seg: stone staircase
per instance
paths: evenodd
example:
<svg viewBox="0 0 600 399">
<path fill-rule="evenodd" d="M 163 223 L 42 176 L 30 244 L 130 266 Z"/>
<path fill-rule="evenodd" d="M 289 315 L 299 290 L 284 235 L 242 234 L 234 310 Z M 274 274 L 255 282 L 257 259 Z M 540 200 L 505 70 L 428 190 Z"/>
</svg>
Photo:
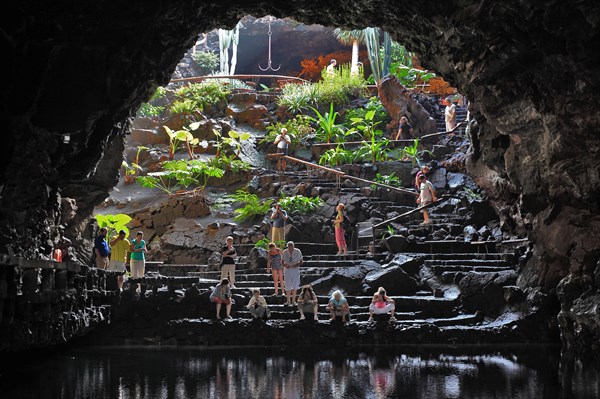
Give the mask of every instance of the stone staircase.
<svg viewBox="0 0 600 399">
<path fill-rule="evenodd" d="M 396 318 L 399 324 L 413 326 L 433 325 L 440 328 L 474 326 L 484 321 L 482 315 L 462 311 L 458 283 L 468 272 L 489 273 L 515 269 L 516 257 L 513 253 L 499 253 L 496 241 L 466 242 L 457 238 L 463 233 L 465 222 L 464 217 L 448 211 L 449 207 L 441 206 L 430 210 L 431 224 L 422 225 L 422 216 L 418 213 L 393 224 L 396 231 L 411 239 L 401 252 L 421 261 L 416 270 L 412 270 L 412 275 L 421 277 L 420 290 L 413 296 L 392 296 L 396 303 Z M 271 321 L 284 321 L 297 320 L 300 316 L 296 307 L 284 305 L 285 295 L 274 296 L 272 276 L 263 269 L 251 269 L 248 257 L 253 244 L 237 245 L 238 255 L 235 288 L 232 293 L 237 302 L 232 311 L 234 319 L 252 319 L 245 306 L 253 288 L 259 288 L 267 300 Z M 175 292 L 193 288 L 201 295 L 207 295 L 220 280 L 220 271 L 209 269 L 207 265 L 179 265 L 158 264 L 149 266 L 143 284 L 145 290 Z M 336 248 L 333 243 L 297 242 L 296 246 L 302 250 L 305 259 L 301 271 L 302 284 L 313 283 L 334 269 L 354 267 L 367 260 L 374 260 L 381 264 L 389 262 L 389 254 L 377 250 L 375 256 L 365 250 L 355 251 L 344 257 L 335 257 Z M 348 187 L 306 172 L 285 172 L 285 181 L 279 186 L 307 183 L 312 184 L 312 189 L 319 188 L 331 192 L 335 190 L 337 195 L 361 193 L 363 189 L 356 187 Z M 369 319 L 368 307 L 372 296 L 346 295 L 350 308 L 350 321 L 362 323 Z M 382 217 L 392 212 L 403 213 L 415 205 L 404 205 L 370 196 L 367 208 L 377 210 Z M 330 296 L 318 295 L 319 307 L 318 319 L 323 322 L 331 317 L 325 308 Z M 204 313 L 212 316 L 214 309 L 212 304 L 204 303 Z M 189 320 L 197 318 L 197 309 L 189 311 Z M 382 317 L 377 320 L 387 320 L 388 316 Z"/>
</svg>

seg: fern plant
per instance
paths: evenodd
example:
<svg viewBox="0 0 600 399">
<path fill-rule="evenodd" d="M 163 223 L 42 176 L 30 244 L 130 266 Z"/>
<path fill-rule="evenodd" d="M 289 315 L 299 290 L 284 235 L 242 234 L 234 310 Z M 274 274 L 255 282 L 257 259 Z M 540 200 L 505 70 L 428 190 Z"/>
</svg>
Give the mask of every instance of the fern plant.
<svg viewBox="0 0 600 399">
<path fill-rule="evenodd" d="M 270 211 L 273 201 L 272 199 L 264 200 L 255 195 L 243 190 L 238 190 L 233 194 L 229 196 L 235 200 L 235 201 L 244 205 L 239 208 L 234 210 L 234 219 L 238 221 L 250 221 L 261 215 L 263 216 Z"/>
<path fill-rule="evenodd" d="M 297 195 L 289 197 L 282 197 L 279 202 L 282 208 L 283 209 L 290 213 L 296 212 L 300 213 L 305 214 L 311 213 L 315 211 L 324 204 L 324 203 L 319 196 L 313 198 L 300 195 Z"/>
</svg>

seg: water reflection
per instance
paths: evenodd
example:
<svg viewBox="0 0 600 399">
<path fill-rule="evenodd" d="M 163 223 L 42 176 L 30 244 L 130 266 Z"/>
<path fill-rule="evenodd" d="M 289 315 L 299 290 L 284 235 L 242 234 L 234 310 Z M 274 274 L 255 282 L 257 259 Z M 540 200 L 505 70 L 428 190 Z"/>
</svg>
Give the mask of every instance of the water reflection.
<svg viewBox="0 0 600 399">
<path fill-rule="evenodd" d="M 309 398 L 487 398 L 600 397 L 600 380 L 598 371 L 576 365 L 559 369 L 559 354 L 556 348 L 538 347 L 507 350 L 462 347 L 453 349 L 413 348 L 396 349 L 328 350 L 317 348 L 298 350 L 252 349 L 211 349 L 105 348 L 101 349 L 71 350 L 0 371 L 0 393 L 7 398 L 234 398 L 304 399 Z M 38 383 L 32 384 L 32 375 Z"/>
</svg>

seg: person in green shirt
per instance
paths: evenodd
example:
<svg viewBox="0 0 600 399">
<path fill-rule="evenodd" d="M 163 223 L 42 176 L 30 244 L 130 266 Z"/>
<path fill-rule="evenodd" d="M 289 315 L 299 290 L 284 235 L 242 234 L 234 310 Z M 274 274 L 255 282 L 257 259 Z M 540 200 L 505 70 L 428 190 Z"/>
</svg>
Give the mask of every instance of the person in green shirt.
<svg viewBox="0 0 600 399">
<path fill-rule="evenodd" d="M 123 276 L 126 270 L 127 255 L 130 249 L 131 243 L 126 237 L 126 233 L 124 230 L 120 230 L 118 235 L 111 238 L 110 244 L 111 250 L 109 266 L 108 270 L 119 272 L 118 281 L 118 286 L 119 290 L 122 290 L 123 282 Z"/>
<path fill-rule="evenodd" d="M 145 252 L 147 252 L 145 240 L 144 242 L 143 237 L 143 232 L 139 230 L 136 234 L 136 238 L 132 240 L 130 248 L 131 256 L 130 266 L 131 270 L 131 274 L 132 278 L 140 278 L 144 277 L 145 271 Z M 139 289 L 139 283 L 138 286 Z"/>
</svg>

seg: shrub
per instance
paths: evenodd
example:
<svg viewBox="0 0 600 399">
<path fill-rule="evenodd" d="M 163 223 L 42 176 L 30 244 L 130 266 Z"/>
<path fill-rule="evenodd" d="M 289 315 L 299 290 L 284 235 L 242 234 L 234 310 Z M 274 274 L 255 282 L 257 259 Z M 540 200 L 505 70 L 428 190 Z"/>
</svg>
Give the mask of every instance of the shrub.
<svg viewBox="0 0 600 399">
<path fill-rule="evenodd" d="M 320 207 L 324 204 L 322 200 L 318 197 L 311 198 L 300 195 L 296 195 L 289 197 L 282 197 L 279 202 L 282 208 L 283 209 L 290 213 L 295 212 L 306 214 L 316 211 Z"/>
<path fill-rule="evenodd" d="M 216 70 L 219 65 L 219 56 L 215 53 L 208 51 L 200 51 L 195 53 L 192 57 L 198 67 L 200 73 L 204 75 L 208 75 L 212 73 Z"/>
<path fill-rule="evenodd" d="M 331 103 L 340 105 L 349 103 L 351 99 L 366 95 L 366 82 L 361 76 L 351 76 L 349 65 L 341 65 L 335 72 L 335 76 L 327 76 L 323 71 L 323 79 L 316 83 L 305 83 L 301 84 L 289 83 L 284 86 L 277 104 L 284 107 L 293 114 L 297 114 L 307 109 L 311 106 L 321 108 Z"/>
<path fill-rule="evenodd" d="M 224 170 L 208 164 L 200 160 L 177 160 L 173 161 L 167 161 L 163 163 L 163 170 L 159 172 L 150 173 L 146 176 L 137 177 L 137 181 L 142 187 L 153 188 L 157 188 L 169 194 L 173 194 L 178 189 L 187 189 L 193 186 L 195 188 L 204 188 L 209 177 L 221 178 L 224 174 Z"/>
<path fill-rule="evenodd" d="M 255 194 L 251 194 L 243 190 L 237 190 L 234 195 L 229 196 L 237 202 L 244 204 L 244 206 L 233 211 L 235 215 L 234 219 L 238 221 L 248 221 L 252 220 L 258 216 L 263 216 L 270 211 L 273 200 L 272 199 L 266 200 L 259 199 Z"/>
<path fill-rule="evenodd" d="M 397 177 L 393 171 L 390 175 L 382 175 L 379 173 L 377 173 L 374 179 L 375 182 L 383 184 L 394 187 L 400 187 L 402 184 L 402 182 L 398 176 Z M 380 186 L 374 184 L 370 186 L 373 190 L 377 190 L 381 188 Z"/>
<path fill-rule="evenodd" d="M 340 143 L 336 148 L 332 148 L 324 152 L 321 156 L 319 160 L 319 165 L 338 166 L 344 164 L 348 164 L 353 162 L 355 157 L 354 152 L 349 150 L 345 150 Z"/>
<path fill-rule="evenodd" d="M 267 145 L 274 142 L 276 138 L 280 133 L 282 128 L 286 128 L 291 140 L 290 149 L 291 151 L 306 144 L 306 141 L 313 132 L 313 128 L 309 124 L 309 117 L 305 115 L 297 115 L 297 116 L 284 122 L 278 122 L 266 127 L 267 133 L 259 142 L 260 145 Z"/>
<path fill-rule="evenodd" d="M 268 251 L 268 245 L 269 245 L 271 241 L 269 238 L 265 237 L 255 243 L 255 248 L 260 248 Z M 277 247 L 281 248 L 285 247 L 286 243 L 285 240 L 280 240 L 275 242 L 274 242 Z"/>
<path fill-rule="evenodd" d="M 163 112 L 165 107 L 161 106 L 155 106 L 149 103 L 142 103 L 137 113 L 138 118 L 139 117 L 151 117 L 160 116 L 162 112 Z"/>
<path fill-rule="evenodd" d="M 377 125 L 384 125 L 388 123 L 391 119 L 385 108 L 382 104 L 379 98 L 374 96 L 370 98 L 368 102 L 362 107 L 358 108 L 354 108 L 348 109 L 344 116 L 345 124 L 350 125 L 353 119 L 364 119 L 367 112 L 373 111 L 374 115 L 373 122 Z"/>
<path fill-rule="evenodd" d="M 179 113 L 190 114 L 196 111 L 203 111 L 206 106 L 217 104 L 220 101 L 225 100 L 230 91 L 224 85 L 217 82 L 209 82 L 205 83 L 196 83 L 181 87 L 175 93 L 176 97 L 178 98 L 170 107 L 171 112 L 175 114 Z"/>
</svg>

